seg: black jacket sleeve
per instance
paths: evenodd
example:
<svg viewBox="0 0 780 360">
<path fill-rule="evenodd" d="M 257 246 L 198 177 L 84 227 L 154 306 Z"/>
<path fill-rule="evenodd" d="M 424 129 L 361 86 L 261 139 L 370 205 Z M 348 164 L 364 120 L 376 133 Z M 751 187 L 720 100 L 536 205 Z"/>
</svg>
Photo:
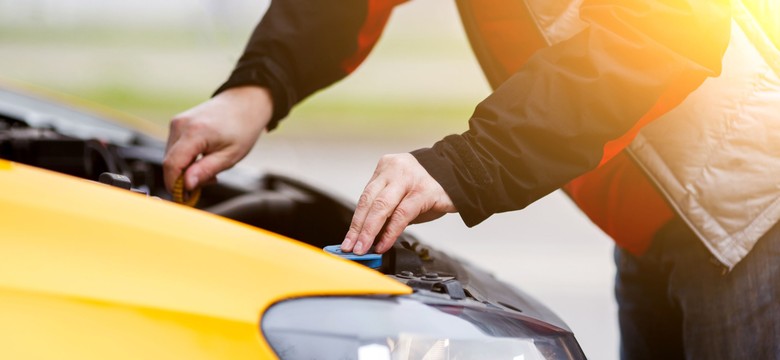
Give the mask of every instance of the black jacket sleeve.
<svg viewBox="0 0 780 360">
<path fill-rule="evenodd" d="M 447 192 L 467 225 L 472 227 L 494 213 L 522 208 L 599 165 L 605 143 L 624 134 L 650 109 L 678 77 L 698 78 L 697 86 L 708 76 L 719 75 L 721 60 L 730 38 L 730 8 L 728 0 L 611 0 L 585 0 L 580 9 L 580 16 L 588 25 L 586 29 L 567 40 L 539 51 L 518 71 L 478 106 L 469 122 L 469 130 L 463 134 L 448 136 L 431 147 L 413 152 L 416 158 Z"/>
<path fill-rule="evenodd" d="M 292 107 L 306 97 L 344 77 L 352 70 L 348 61 L 365 50 L 360 48 L 373 46 L 376 39 L 369 36 L 369 43 L 358 43 L 367 25 L 379 21 L 383 26 L 393 6 L 403 1 L 394 0 L 372 1 L 381 5 L 378 9 L 369 5 L 370 0 L 274 0 L 261 21 L 254 31 L 236 67 L 226 82 L 217 90 L 216 94 L 228 88 L 245 85 L 255 85 L 270 88 L 274 103 L 274 111 L 267 129 L 272 130 L 289 112 Z"/>
</svg>

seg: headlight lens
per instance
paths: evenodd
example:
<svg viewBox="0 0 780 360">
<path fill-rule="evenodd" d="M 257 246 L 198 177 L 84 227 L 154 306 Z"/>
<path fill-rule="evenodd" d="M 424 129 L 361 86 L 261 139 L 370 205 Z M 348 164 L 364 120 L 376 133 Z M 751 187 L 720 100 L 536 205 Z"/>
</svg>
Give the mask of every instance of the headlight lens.
<svg viewBox="0 0 780 360">
<path fill-rule="evenodd" d="M 306 298 L 287 301 L 275 305 L 267 311 L 262 322 L 263 333 L 278 356 L 284 360 L 307 359 L 353 359 L 358 360 L 423 359 L 427 360 L 464 359 L 554 360 L 563 359 L 585 359 L 578 345 L 570 332 L 518 314 L 495 309 L 435 303 L 426 304 L 417 299 L 403 298 L 335 298 Z"/>
</svg>

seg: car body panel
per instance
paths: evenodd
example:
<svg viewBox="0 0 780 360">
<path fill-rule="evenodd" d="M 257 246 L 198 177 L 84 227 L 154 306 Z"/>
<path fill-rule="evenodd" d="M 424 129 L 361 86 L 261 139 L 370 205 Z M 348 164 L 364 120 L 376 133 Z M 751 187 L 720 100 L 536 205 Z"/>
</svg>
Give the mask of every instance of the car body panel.
<svg viewBox="0 0 780 360">
<path fill-rule="evenodd" d="M 412 293 L 410 288 L 377 272 L 334 256 L 322 256 L 322 250 L 284 237 L 204 212 L 101 184 L 0 159 L 0 227 L 4 235 L 0 238 L 0 337 L 4 354 L 27 358 L 56 358 L 66 353 L 69 358 L 143 358 L 234 359 L 275 357 L 260 335 L 258 326 L 262 312 L 279 300 L 305 296 L 362 295 L 396 295 Z"/>
<path fill-rule="evenodd" d="M 220 182 L 203 187 L 197 210 L 162 200 L 171 198 L 163 183 L 162 166 L 165 142 L 127 119 L 92 110 L 83 111 L 72 101 L 62 103 L 0 87 L 0 159 L 0 178 L 0 358 L 27 359 L 73 358 L 84 359 L 148 359 L 165 358 L 210 359 L 277 358 L 265 339 L 274 337 L 259 325 L 273 305 L 322 298 L 388 302 L 407 301 L 440 309 L 449 315 L 452 309 L 466 309 L 488 316 L 468 317 L 468 321 L 498 339 L 541 335 L 539 346 L 567 359 L 585 359 L 575 338 L 560 318 L 528 295 L 466 261 L 429 246 L 405 232 L 383 258 L 378 272 L 325 253 L 321 248 L 341 242 L 354 214 L 355 204 L 288 176 L 238 167 L 220 174 Z M 105 172 L 128 177 L 133 188 L 129 191 L 95 182 Z M 356 321 L 353 307 L 337 309 L 327 306 L 324 315 Z M 320 357 L 333 345 L 313 346 L 308 339 L 298 344 Z M 510 333 L 497 332 L 492 326 L 520 320 Z M 393 324 L 398 318 L 384 313 L 365 317 L 375 320 L 388 317 Z M 413 320 L 437 326 L 439 321 L 413 316 Z M 310 324 L 331 327 L 329 322 L 321 320 Z"/>
</svg>

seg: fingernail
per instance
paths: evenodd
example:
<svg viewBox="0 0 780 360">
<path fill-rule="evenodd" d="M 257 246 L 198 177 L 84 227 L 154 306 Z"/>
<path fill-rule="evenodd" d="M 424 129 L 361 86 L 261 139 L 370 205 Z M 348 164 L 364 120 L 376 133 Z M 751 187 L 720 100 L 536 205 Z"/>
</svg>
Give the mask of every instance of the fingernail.
<svg viewBox="0 0 780 360">
<path fill-rule="evenodd" d="M 385 247 L 387 247 L 384 245 L 376 245 L 374 251 L 377 253 L 381 254 L 385 252 L 386 251 Z"/>
<path fill-rule="evenodd" d="M 189 190 L 194 190 L 197 186 L 197 184 L 198 180 L 196 175 L 192 174 L 191 174 L 186 177 L 186 182 L 185 187 Z"/>
<path fill-rule="evenodd" d="M 345 238 L 342 243 L 341 246 L 342 251 L 348 251 L 348 250 L 352 245 L 352 240 L 348 238 Z"/>
<path fill-rule="evenodd" d="M 353 249 L 353 252 L 359 254 L 363 253 L 362 252 L 363 245 L 362 244 L 362 243 L 358 242 L 359 243 L 356 243 Z"/>
</svg>

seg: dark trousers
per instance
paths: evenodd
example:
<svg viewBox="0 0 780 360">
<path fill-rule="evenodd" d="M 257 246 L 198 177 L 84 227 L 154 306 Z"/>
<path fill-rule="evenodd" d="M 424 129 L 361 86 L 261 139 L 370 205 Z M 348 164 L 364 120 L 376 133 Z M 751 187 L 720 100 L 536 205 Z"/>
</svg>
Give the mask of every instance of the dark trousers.
<svg viewBox="0 0 780 360">
<path fill-rule="evenodd" d="M 702 243 L 681 220 L 677 219 L 667 224 L 655 237 L 649 251 L 639 258 L 619 249 L 614 252 L 617 270 L 615 291 L 619 308 L 619 320 L 621 335 L 621 358 L 625 360 L 652 359 L 672 360 L 677 359 L 780 359 L 780 226 L 776 226 L 761 238 L 750 253 L 730 272 L 725 272 L 723 266 L 716 261 Z"/>
</svg>

